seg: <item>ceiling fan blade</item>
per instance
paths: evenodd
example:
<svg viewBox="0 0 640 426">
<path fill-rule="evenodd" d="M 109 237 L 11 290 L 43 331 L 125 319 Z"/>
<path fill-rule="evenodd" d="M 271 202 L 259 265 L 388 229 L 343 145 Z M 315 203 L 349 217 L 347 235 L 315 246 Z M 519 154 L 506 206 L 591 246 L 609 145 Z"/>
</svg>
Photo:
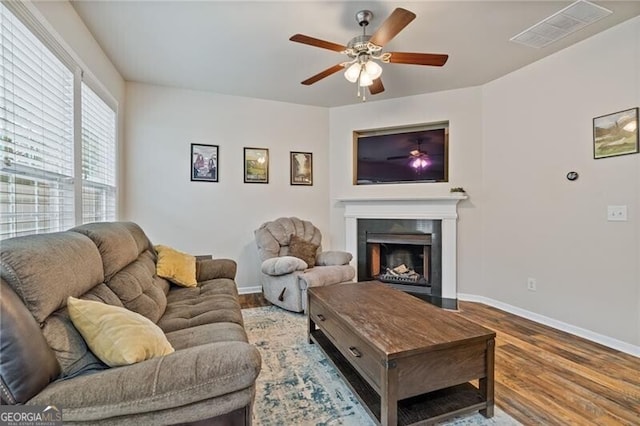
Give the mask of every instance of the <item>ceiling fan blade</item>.
<svg viewBox="0 0 640 426">
<path fill-rule="evenodd" d="M 337 64 L 301 82 L 301 84 L 306 85 L 310 85 L 343 69 L 344 68 L 342 64 Z"/>
<path fill-rule="evenodd" d="M 296 42 L 326 49 L 338 52 L 342 52 L 348 48 L 346 46 L 331 42 L 323 40 L 300 34 L 294 34 L 289 40 Z"/>
<path fill-rule="evenodd" d="M 370 42 L 378 46 L 384 46 L 409 24 L 412 20 L 416 18 L 415 14 L 403 8 L 396 8 L 392 13 L 382 24 L 371 37 Z"/>
<path fill-rule="evenodd" d="M 373 84 L 369 86 L 369 90 L 372 96 L 373 95 L 383 92 L 385 89 L 382 82 L 381 77 L 377 79 L 373 80 Z"/>
<path fill-rule="evenodd" d="M 442 66 L 448 61 L 448 55 L 444 54 L 415 53 L 402 52 L 390 52 L 391 56 L 389 60 L 390 63 L 436 66 Z"/>
</svg>

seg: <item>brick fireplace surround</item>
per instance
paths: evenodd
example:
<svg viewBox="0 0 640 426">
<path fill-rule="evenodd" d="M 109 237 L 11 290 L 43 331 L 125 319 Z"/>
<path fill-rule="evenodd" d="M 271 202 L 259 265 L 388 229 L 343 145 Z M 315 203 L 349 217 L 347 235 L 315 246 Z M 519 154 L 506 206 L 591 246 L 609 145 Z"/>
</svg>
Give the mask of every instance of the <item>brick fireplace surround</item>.
<svg viewBox="0 0 640 426">
<path fill-rule="evenodd" d="M 440 220 L 442 235 L 442 272 L 442 282 L 441 295 L 435 295 L 441 299 L 439 305 L 448 308 L 457 308 L 457 251 L 456 247 L 457 237 L 457 205 L 460 200 L 467 199 L 466 195 L 450 194 L 439 196 L 428 196 L 409 198 L 343 198 L 337 199 L 344 205 L 345 229 L 345 249 L 354 255 L 354 259 L 351 264 L 357 269 L 358 249 L 358 219 L 411 219 Z"/>
</svg>

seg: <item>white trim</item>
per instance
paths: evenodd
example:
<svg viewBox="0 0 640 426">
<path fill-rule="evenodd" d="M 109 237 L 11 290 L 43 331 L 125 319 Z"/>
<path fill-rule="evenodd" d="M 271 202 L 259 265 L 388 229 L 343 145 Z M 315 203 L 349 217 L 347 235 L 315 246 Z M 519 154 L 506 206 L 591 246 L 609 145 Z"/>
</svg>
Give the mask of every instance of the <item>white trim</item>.
<svg viewBox="0 0 640 426">
<path fill-rule="evenodd" d="M 250 287 L 238 287 L 238 293 L 242 295 L 248 294 L 261 293 L 262 293 L 262 287 L 260 286 L 252 286 Z"/>
<path fill-rule="evenodd" d="M 441 244 L 442 250 L 441 257 L 442 261 L 441 272 L 442 281 L 441 298 L 454 299 L 457 295 L 457 205 L 459 201 L 467 199 L 466 194 L 446 194 L 435 196 L 421 196 L 409 198 L 392 197 L 388 198 L 336 198 L 344 205 L 345 231 L 345 251 L 352 253 L 353 258 L 350 264 L 357 270 L 358 248 L 358 235 L 357 224 L 359 219 L 396 219 L 441 220 Z"/>
<path fill-rule="evenodd" d="M 582 328 L 548 317 L 511 305 L 490 298 L 470 294 L 458 293 L 458 300 L 482 303 L 539 323 L 589 340 L 634 356 L 640 357 L 640 347 L 626 342 L 622 341 Z"/>
<path fill-rule="evenodd" d="M 384 197 L 359 197 L 351 196 L 337 197 L 335 201 L 348 202 L 373 202 L 377 201 L 384 202 L 401 202 L 406 201 L 410 202 L 433 201 L 463 200 L 468 198 L 467 194 L 459 193 L 448 193 L 450 194 L 438 195 L 419 195 L 408 197 L 396 197 L 392 196 Z"/>
</svg>

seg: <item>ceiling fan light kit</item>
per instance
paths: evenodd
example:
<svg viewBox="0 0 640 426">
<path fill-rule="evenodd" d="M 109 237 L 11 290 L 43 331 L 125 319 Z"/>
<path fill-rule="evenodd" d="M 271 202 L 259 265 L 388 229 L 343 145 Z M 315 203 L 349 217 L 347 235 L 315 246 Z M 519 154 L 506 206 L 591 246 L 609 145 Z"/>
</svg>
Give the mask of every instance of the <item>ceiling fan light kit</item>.
<svg viewBox="0 0 640 426">
<path fill-rule="evenodd" d="M 356 20 L 363 29 L 363 34 L 352 38 L 346 46 L 341 45 L 300 34 L 293 35 L 290 40 L 296 42 L 335 51 L 346 55 L 351 59 L 333 66 L 303 81 L 303 85 L 310 85 L 345 68 L 344 76 L 348 81 L 357 85 L 357 96 L 366 101 L 365 91 L 360 88 L 368 87 L 372 95 L 384 92 L 384 87 L 381 80 L 383 69 L 378 62 L 435 66 L 443 66 L 448 59 L 448 55 L 442 54 L 433 54 L 398 52 L 382 52 L 383 47 L 410 23 L 417 16 L 410 11 L 397 7 L 392 13 L 382 24 L 373 35 L 366 35 L 366 27 L 373 18 L 373 13 L 367 9 L 356 12 Z"/>
</svg>

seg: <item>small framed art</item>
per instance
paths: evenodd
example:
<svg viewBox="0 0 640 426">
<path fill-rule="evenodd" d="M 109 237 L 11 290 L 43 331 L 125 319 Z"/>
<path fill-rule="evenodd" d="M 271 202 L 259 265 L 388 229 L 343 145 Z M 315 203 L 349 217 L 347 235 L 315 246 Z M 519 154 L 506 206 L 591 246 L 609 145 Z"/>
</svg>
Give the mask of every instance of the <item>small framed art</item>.
<svg viewBox="0 0 640 426">
<path fill-rule="evenodd" d="M 218 145 L 191 144 L 191 181 L 218 182 L 219 164 L 219 149 Z"/>
<path fill-rule="evenodd" d="M 309 152 L 290 152 L 290 185 L 306 185 L 308 186 L 313 185 L 313 155 Z"/>
<path fill-rule="evenodd" d="M 244 147 L 244 183 L 269 183 L 269 156 L 268 149 L 264 148 L 252 148 Z"/>
<path fill-rule="evenodd" d="M 639 153 L 638 130 L 638 107 L 594 118 L 593 123 L 594 153 L 594 159 Z"/>
</svg>

